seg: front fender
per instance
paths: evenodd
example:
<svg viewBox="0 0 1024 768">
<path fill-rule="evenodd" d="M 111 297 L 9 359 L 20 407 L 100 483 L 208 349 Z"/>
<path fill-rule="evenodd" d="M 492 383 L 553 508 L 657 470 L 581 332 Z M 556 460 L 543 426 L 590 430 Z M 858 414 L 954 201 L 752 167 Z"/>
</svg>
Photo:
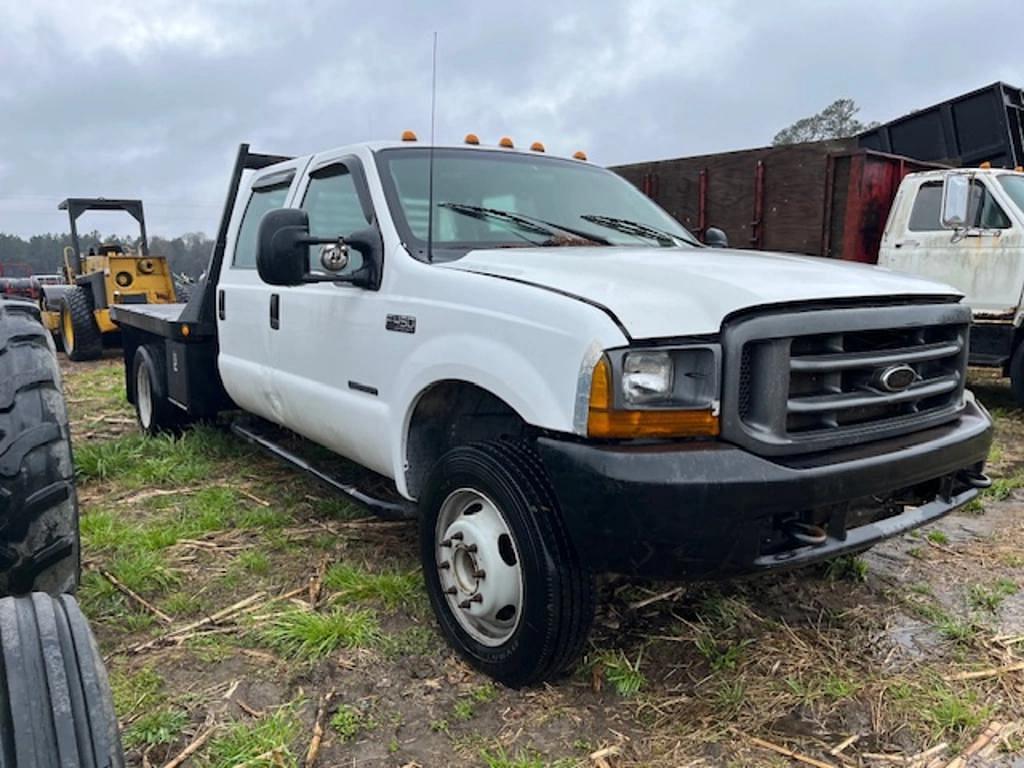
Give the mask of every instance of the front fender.
<svg viewBox="0 0 1024 768">
<path fill-rule="evenodd" d="M 422 394 L 435 384 L 445 381 L 461 381 L 480 387 L 507 403 L 527 424 L 559 432 L 571 432 L 573 427 L 574 386 L 563 391 L 558 380 L 538 369 L 536 362 L 499 340 L 464 334 L 453 334 L 434 339 L 422 345 L 404 362 L 397 378 L 402 384 L 396 396 L 394 413 L 402 415 L 393 422 L 391 440 L 396 482 L 400 493 L 407 494 L 404 471 L 408 434 L 412 415 Z"/>
</svg>

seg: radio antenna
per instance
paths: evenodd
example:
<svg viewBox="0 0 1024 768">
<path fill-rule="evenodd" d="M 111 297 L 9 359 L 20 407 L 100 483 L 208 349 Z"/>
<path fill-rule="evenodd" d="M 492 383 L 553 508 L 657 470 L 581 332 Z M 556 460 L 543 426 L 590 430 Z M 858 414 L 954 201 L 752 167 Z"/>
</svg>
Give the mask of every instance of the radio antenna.
<svg viewBox="0 0 1024 768">
<path fill-rule="evenodd" d="M 434 194 L 434 155 L 436 99 L 437 63 L 437 47 L 438 35 L 435 30 L 433 37 L 432 60 L 431 105 L 430 128 L 430 141 L 428 167 L 428 212 L 427 253 L 427 262 L 432 264 L 433 258 L 432 248 L 433 242 Z"/>
</svg>

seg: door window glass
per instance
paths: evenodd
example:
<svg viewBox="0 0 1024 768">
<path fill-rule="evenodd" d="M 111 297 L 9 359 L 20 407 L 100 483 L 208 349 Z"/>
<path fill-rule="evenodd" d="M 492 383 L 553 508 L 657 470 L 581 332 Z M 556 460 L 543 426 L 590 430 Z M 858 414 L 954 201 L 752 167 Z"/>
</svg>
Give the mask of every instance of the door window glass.
<svg viewBox="0 0 1024 768">
<path fill-rule="evenodd" d="M 314 173 L 311 177 L 302 206 L 308 215 L 311 236 L 324 238 L 345 237 L 368 226 L 370 218 L 363 208 L 353 176 L 344 165 L 338 164 Z M 363 256 L 354 249 L 350 249 L 348 266 L 337 274 L 350 275 L 363 267 Z M 319 269 L 320 246 L 311 246 L 309 254 L 312 269 Z"/>
<path fill-rule="evenodd" d="M 938 231 L 943 229 L 940 222 L 940 212 L 943 186 L 941 182 L 927 182 L 919 188 L 912 210 L 908 229 L 912 231 Z"/>
<path fill-rule="evenodd" d="M 256 267 L 256 243 L 259 224 L 265 214 L 269 211 L 283 206 L 289 189 L 290 183 L 283 183 L 277 186 L 255 189 L 252 194 L 243 217 L 236 243 L 233 261 L 233 267 L 253 269 Z"/>
<path fill-rule="evenodd" d="M 975 179 L 971 184 L 968 214 L 969 228 L 986 230 L 1010 228 L 1011 221 L 983 183 Z M 910 231 L 944 231 L 940 219 L 940 212 L 943 186 L 941 182 L 927 182 L 920 187 L 912 209 L 909 226 Z"/>
</svg>

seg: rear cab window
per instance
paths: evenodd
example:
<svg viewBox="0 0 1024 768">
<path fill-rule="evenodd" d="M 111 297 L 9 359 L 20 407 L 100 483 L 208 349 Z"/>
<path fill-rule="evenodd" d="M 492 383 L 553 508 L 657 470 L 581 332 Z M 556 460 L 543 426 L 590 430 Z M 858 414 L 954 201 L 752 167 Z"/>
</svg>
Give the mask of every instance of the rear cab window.
<svg viewBox="0 0 1024 768">
<path fill-rule="evenodd" d="M 256 243 L 260 221 L 267 212 L 284 206 L 295 173 L 294 169 L 282 172 L 273 173 L 254 182 L 239 229 L 232 259 L 232 267 L 243 269 L 256 269 Z"/>
</svg>

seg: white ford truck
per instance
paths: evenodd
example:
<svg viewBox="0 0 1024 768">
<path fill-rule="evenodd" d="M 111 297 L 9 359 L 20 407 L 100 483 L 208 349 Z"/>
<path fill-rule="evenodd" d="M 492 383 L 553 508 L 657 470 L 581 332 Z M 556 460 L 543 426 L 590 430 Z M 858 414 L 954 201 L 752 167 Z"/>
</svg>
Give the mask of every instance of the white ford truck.
<svg viewBox="0 0 1024 768">
<path fill-rule="evenodd" d="M 506 147 L 435 146 L 404 142 L 362 144 L 293 159 L 240 150 L 210 266 L 187 305 L 114 306 L 124 340 L 127 392 L 144 430 L 155 431 L 226 413 L 236 431 L 381 513 L 418 516 L 425 583 L 443 634 L 472 664 L 509 685 L 524 685 L 556 675 L 580 654 L 594 611 L 593 575 L 604 571 L 659 578 L 704 578 L 789 568 L 853 551 L 934 520 L 969 501 L 989 482 L 983 472 L 991 437 L 991 420 L 965 387 L 970 311 L 953 288 L 873 267 L 791 256 L 707 248 L 625 180 L 588 162 Z M 272 434 L 282 427 L 363 468 L 366 482 L 314 465 Z"/>
<path fill-rule="evenodd" d="M 1024 333 L 1024 173 L 1004 169 L 968 168 L 910 173 L 902 182 L 889 214 L 877 261 L 884 267 L 949 283 L 963 293 L 974 314 L 970 360 L 971 364 L 1001 368 L 1010 378 L 1015 400 L 1024 407 Z"/>
</svg>

